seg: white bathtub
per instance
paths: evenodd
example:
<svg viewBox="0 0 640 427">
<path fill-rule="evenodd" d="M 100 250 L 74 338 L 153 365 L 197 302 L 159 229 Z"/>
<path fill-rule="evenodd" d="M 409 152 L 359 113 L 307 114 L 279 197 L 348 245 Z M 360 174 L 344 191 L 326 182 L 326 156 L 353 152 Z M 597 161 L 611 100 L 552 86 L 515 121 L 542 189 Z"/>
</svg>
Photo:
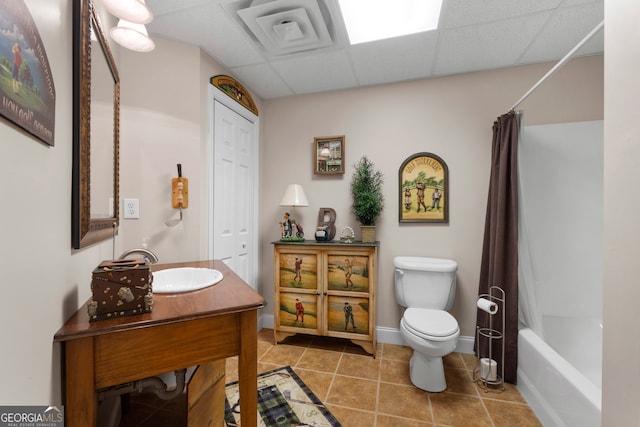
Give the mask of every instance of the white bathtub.
<svg viewBox="0 0 640 427">
<path fill-rule="evenodd" d="M 574 355 L 590 355 L 581 369 L 586 370 L 587 376 L 581 372 L 552 348 L 529 328 L 524 328 L 519 331 L 518 350 L 517 388 L 545 427 L 593 427 L 601 426 L 601 362 L 599 362 L 601 346 L 593 345 L 578 349 L 571 350 Z M 563 340 L 553 336 L 550 341 L 576 344 L 589 341 L 580 339 L 581 334 L 569 333 Z M 567 322 L 559 322 L 566 323 L 555 328 L 547 328 L 548 331 L 567 332 Z M 599 324 L 592 325 L 587 321 L 590 327 L 600 328 Z M 593 332 L 601 337 L 601 330 Z"/>
</svg>

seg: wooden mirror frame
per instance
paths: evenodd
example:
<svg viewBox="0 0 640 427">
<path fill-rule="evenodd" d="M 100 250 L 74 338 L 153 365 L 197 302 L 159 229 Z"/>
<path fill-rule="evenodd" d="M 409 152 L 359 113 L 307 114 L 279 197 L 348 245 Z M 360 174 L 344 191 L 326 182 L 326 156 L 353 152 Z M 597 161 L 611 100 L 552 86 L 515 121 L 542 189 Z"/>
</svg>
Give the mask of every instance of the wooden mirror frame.
<svg viewBox="0 0 640 427">
<path fill-rule="evenodd" d="M 120 80 L 114 58 L 102 28 L 92 0 L 74 0 L 73 7 L 73 152 L 72 193 L 72 245 L 76 250 L 109 238 L 117 234 L 119 219 L 119 136 Z M 114 146 L 113 197 L 114 201 L 113 210 L 114 216 L 107 218 L 91 218 L 91 211 L 91 61 L 91 25 L 95 28 L 94 34 L 102 48 L 102 52 L 95 52 L 104 55 L 114 81 L 114 119 L 113 140 Z"/>
</svg>

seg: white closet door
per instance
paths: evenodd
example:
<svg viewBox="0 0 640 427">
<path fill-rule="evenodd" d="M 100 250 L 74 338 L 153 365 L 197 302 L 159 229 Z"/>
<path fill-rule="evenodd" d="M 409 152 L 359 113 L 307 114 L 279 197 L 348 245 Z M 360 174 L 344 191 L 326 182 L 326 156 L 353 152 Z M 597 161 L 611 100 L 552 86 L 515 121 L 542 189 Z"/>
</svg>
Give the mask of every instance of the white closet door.
<svg viewBox="0 0 640 427">
<path fill-rule="evenodd" d="M 255 288 L 253 273 L 255 261 L 253 257 L 256 231 L 254 225 L 255 205 L 257 150 L 255 139 L 254 124 L 215 100 L 214 115 L 214 169 L 213 238 L 214 258 L 222 260 L 244 280 Z"/>
</svg>

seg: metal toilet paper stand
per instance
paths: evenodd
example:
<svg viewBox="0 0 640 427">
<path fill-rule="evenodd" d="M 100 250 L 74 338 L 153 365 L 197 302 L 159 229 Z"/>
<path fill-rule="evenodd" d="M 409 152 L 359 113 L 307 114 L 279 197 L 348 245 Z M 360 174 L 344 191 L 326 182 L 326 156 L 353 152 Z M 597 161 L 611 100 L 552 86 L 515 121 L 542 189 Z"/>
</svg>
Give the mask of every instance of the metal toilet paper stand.
<svg viewBox="0 0 640 427">
<path fill-rule="evenodd" d="M 504 357 L 505 351 L 504 336 L 503 332 L 505 327 L 505 292 L 500 288 L 496 286 L 491 286 L 487 294 L 481 294 L 478 298 L 486 300 L 497 306 L 497 310 L 488 311 L 483 309 L 489 317 L 489 326 L 484 328 L 477 326 L 476 331 L 477 361 L 473 373 L 473 381 L 479 384 L 481 383 L 485 392 L 493 391 L 498 392 L 504 391 Z M 494 325 L 494 317 L 499 314 L 502 318 L 501 326 L 502 330 L 497 329 Z M 494 358 L 494 345 L 501 354 L 500 360 L 497 363 Z"/>
</svg>

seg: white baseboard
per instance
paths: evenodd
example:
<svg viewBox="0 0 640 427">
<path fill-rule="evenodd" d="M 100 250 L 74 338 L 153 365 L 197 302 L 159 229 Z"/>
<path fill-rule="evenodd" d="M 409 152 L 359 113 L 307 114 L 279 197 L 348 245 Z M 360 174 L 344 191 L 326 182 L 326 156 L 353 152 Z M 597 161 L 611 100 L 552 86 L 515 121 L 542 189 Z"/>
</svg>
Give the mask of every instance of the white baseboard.
<svg viewBox="0 0 640 427">
<path fill-rule="evenodd" d="M 404 343 L 399 329 L 384 327 L 376 327 L 377 341 L 381 343 L 400 345 L 404 345 Z M 474 354 L 473 348 L 474 342 L 474 336 L 460 336 L 457 341 L 456 352 L 470 354 Z M 264 314 L 258 318 L 259 329 L 265 328 L 270 329 L 274 329 L 274 316 L 271 314 Z"/>
</svg>

